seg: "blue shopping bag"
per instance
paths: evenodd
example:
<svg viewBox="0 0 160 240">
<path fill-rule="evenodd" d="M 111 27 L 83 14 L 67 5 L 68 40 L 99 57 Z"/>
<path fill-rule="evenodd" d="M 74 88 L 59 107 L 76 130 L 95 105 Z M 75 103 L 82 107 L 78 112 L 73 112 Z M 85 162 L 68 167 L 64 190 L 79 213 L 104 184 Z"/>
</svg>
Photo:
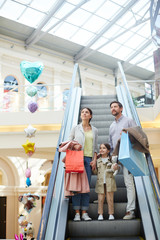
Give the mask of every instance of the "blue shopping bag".
<svg viewBox="0 0 160 240">
<path fill-rule="evenodd" d="M 118 159 L 135 177 L 138 176 L 144 176 L 149 175 L 149 171 L 148 167 L 144 154 L 132 148 L 132 145 L 129 138 L 128 133 L 122 132 L 120 143 L 120 146 Z"/>
</svg>

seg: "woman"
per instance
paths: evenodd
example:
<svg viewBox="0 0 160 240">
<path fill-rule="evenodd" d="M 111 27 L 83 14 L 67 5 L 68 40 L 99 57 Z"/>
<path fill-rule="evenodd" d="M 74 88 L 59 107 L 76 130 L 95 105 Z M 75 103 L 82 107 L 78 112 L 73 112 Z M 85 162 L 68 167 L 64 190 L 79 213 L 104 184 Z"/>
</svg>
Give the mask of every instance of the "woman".
<svg viewBox="0 0 160 240">
<path fill-rule="evenodd" d="M 97 157 L 98 147 L 98 130 L 90 124 L 90 122 L 92 118 L 92 110 L 86 107 L 81 110 L 81 115 L 82 123 L 79 124 L 73 128 L 69 137 L 69 140 L 76 140 L 80 145 L 81 143 L 84 154 L 84 164 L 88 179 L 89 184 L 90 186 L 92 170 L 92 166 L 95 166 Z M 81 220 L 80 215 L 80 210 L 82 210 L 82 220 L 88 221 L 92 220 L 88 215 L 87 211 L 89 207 L 89 203 L 90 197 L 89 193 L 79 193 L 72 197 L 73 210 L 74 209 L 75 210 L 75 214 L 74 221 L 79 221 Z"/>
</svg>

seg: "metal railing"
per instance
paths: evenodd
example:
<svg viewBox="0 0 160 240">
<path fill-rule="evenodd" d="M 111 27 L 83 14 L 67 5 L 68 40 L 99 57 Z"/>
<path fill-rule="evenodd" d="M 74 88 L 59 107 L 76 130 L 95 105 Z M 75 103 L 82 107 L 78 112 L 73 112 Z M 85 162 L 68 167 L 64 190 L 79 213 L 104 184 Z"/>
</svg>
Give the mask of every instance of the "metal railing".
<svg viewBox="0 0 160 240">
<path fill-rule="evenodd" d="M 58 140 L 57 147 L 54 159 L 52 170 L 48 187 L 47 195 L 46 198 L 43 212 L 42 216 L 38 233 L 37 240 L 44 240 L 45 238 L 49 216 L 51 208 L 52 198 L 54 198 L 54 192 L 57 174 L 58 169 L 59 165 L 60 158 L 60 154 L 58 151 L 59 145 L 64 139 L 65 134 L 67 130 L 67 126 L 68 118 L 70 111 L 70 107 L 72 103 L 72 97 L 73 91 L 75 84 L 76 76 L 78 72 L 79 78 L 79 84 L 81 88 L 80 73 L 78 64 L 75 64 L 74 67 L 71 84 L 70 87 L 68 99 L 65 111 L 64 118 L 60 132 L 59 138 Z"/>
<path fill-rule="evenodd" d="M 152 160 L 151 155 L 147 153 L 148 154 L 145 154 L 148 165 L 150 176 L 138 177 L 134 178 L 140 207 L 142 220 L 144 226 L 144 230 L 146 238 L 147 239 L 156 239 L 156 240 L 160 239 L 160 231 L 159 227 L 160 223 L 160 215 L 159 211 L 160 203 L 160 186 L 157 178 Z M 122 77 L 125 90 L 124 90 L 123 86 L 120 86 L 116 87 L 121 89 L 123 90 L 118 90 L 117 95 L 118 93 L 124 96 L 119 98 L 123 98 L 125 103 L 129 104 L 129 108 L 125 110 L 127 111 L 127 113 L 131 114 L 133 119 L 134 119 L 138 126 L 141 126 L 139 118 L 130 93 L 125 75 L 122 66 L 120 62 L 118 62 L 118 64 Z M 149 230 L 148 226 L 150 226 Z"/>
</svg>

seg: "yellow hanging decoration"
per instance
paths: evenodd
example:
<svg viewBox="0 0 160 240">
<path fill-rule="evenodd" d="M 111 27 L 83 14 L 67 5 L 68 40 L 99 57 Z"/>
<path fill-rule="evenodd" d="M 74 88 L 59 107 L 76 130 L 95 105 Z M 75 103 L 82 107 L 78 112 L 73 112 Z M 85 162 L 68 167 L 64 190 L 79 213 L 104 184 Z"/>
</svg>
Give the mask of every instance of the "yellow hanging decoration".
<svg viewBox="0 0 160 240">
<path fill-rule="evenodd" d="M 35 143 L 30 142 L 28 139 L 27 139 L 25 144 L 22 145 L 24 149 L 26 154 L 30 152 L 33 152 L 34 154 L 35 149 L 34 145 L 35 147 Z"/>
</svg>

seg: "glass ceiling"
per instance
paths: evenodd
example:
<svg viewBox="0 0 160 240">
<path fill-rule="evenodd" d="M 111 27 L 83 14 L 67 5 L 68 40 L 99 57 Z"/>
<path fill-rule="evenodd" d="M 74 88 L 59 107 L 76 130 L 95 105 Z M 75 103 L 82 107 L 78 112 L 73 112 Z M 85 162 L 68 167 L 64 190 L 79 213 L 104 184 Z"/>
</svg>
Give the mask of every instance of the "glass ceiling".
<svg viewBox="0 0 160 240">
<path fill-rule="evenodd" d="M 153 58 L 153 52 L 156 48 L 152 41 L 150 26 L 150 18 L 149 11 L 151 0 L 91 0 L 43 0 L 0 0 L 0 16 L 10 19 L 42 31 L 44 33 L 31 36 L 27 39 L 29 45 L 33 44 L 41 38 L 46 32 L 81 45 L 84 47 L 82 51 L 75 56 L 76 61 L 83 59 L 92 54 L 92 52 L 97 51 L 136 65 L 149 70 L 154 71 Z"/>
</svg>

